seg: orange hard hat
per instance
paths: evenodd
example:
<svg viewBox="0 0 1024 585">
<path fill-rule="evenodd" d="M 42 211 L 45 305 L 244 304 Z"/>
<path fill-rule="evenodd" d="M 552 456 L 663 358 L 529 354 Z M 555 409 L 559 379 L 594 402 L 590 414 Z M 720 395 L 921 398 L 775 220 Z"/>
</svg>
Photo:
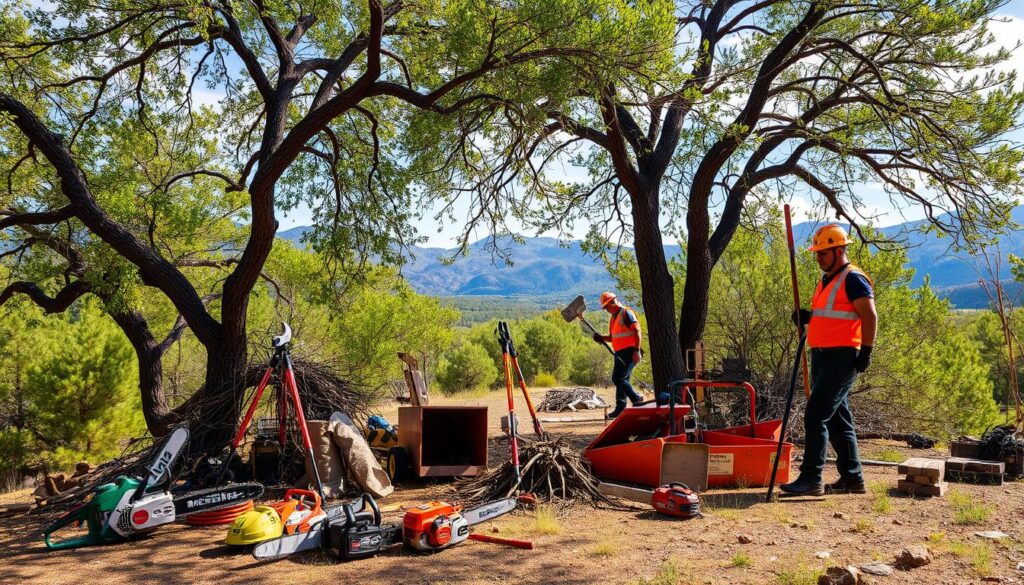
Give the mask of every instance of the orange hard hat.
<svg viewBox="0 0 1024 585">
<path fill-rule="evenodd" d="M 608 304 L 617 299 L 617 297 L 614 293 L 605 291 L 601 294 L 599 300 L 600 308 L 604 309 Z"/>
<path fill-rule="evenodd" d="M 847 245 L 854 242 L 848 236 L 845 230 L 839 224 L 829 224 L 819 228 L 815 233 L 812 239 L 812 244 L 807 250 L 814 252 Z"/>
</svg>

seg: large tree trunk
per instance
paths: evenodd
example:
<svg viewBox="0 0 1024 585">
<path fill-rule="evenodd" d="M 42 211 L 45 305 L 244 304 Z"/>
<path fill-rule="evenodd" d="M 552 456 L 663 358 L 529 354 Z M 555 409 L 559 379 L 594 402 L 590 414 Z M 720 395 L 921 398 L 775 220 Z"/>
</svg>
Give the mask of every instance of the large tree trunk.
<svg viewBox="0 0 1024 585">
<path fill-rule="evenodd" d="M 239 422 L 245 391 L 248 386 L 246 355 L 246 344 L 244 339 L 231 342 L 226 341 L 215 346 L 207 348 L 207 367 L 204 385 L 188 403 L 188 412 L 182 413 L 190 423 L 190 448 L 193 452 L 218 453 L 231 440 Z"/>
<path fill-rule="evenodd" d="M 679 340 L 680 347 L 684 352 L 695 347 L 697 342 L 703 338 L 707 315 L 713 264 L 708 246 L 709 216 L 706 200 L 691 196 L 690 205 L 687 212 L 688 237 L 687 242 L 687 267 L 683 298 L 680 311 Z"/>
<path fill-rule="evenodd" d="M 153 337 L 148 324 L 138 311 L 114 313 L 113 317 L 131 343 L 135 351 L 138 363 L 139 384 L 143 413 L 149 432 L 155 437 L 163 437 L 171 425 L 178 421 L 178 417 L 168 408 L 163 390 L 162 364 L 161 360 L 163 353 L 161 346 Z"/>
<path fill-rule="evenodd" d="M 633 198 L 634 241 L 643 295 L 643 307 L 646 318 L 654 386 L 657 392 L 664 391 L 669 383 L 684 377 L 684 369 L 675 328 L 675 316 L 673 278 L 668 269 L 659 222 L 659 211 L 657 191 L 656 187 Z"/>
</svg>

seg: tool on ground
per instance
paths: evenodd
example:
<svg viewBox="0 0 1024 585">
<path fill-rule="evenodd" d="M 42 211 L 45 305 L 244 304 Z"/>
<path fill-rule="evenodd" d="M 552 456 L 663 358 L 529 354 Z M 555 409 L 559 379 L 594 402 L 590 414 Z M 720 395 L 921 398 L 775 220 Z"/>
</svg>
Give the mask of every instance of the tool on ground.
<svg viewBox="0 0 1024 585">
<path fill-rule="evenodd" d="M 288 402 L 291 401 L 306 456 L 310 462 L 319 495 L 324 500 L 324 490 L 316 463 L 308 428 L 296 381 L 288 348 L 292 333 L 288 324 L 284 323 L 284 332 L 272 339 L 272 347 L 274 351 L 267 368 L 251 398 L 251 401 L 238 430 L 231 442 L 229 460 L 236 452 L 248 429 L 263 393 L 276 373 L 276 383 L 279 429 L 279 443 L 282 447 L 286 444 L 287 432 Z"/>
<path fill-rule="evenodd" d="M 283 500 L 269 505 L 260 505 L 236 518 L 229 527 L 225 543 L 232 546 L 246 546 L 277 538 L 283 535 L 290 535 L 309 531 L 311 527 L 327 516 L 321 507 L 322 501 L 316 492 L 298 489 L 291 489 L 286 492 Z"/>
<path fill-rule="evenodd" d="M 791 279 L 794 301 L 794 309 L 799 314 L 801 308 L 797 270 L 795 245 L 792 225 L 790 205 L 784 204 L 785 223 L 790 264 Z M 805 398 L 810 398 L 810 384 L 808 364 L 806 354 L 804 354 L 802 360 L 802 366 Z M 799 336 L 805 335 L 805 328 L 798 317 L 796 322 L 797 331 Z"/>
<path fill-rule="evenodd" d="M 592 335 L 600 335 L 592 325 L 585 319 L 584 314 L 587 308 L 584 297 L 580 294 L 567 306 L 561 310 L 561 315 L 566 322 L 571 322 L 578 319 L 582 322 Z M 612 355 L 619 361 L 623 361 L 615 353 L 611 346 L 606 342 L 602 340 L 602 344 L 608 351 Z"/>
<path fill-rule="evenodd" d="M 699 496 L 684 483 L 674 482 L 655 489 L 652 498 L 651 503 L 656 512 L 670 516 L 686 519 L 700 516 L 700 503 Z"/>
<path fill-rule="evenodd" d="M 544 439 L 545 434 L 543 429 L 527 387 L 525 381 L 518 359 L 518 352 L 511 337 L 507 321 L 498 321 L 498 330 L 499 342 L 502 346 L 503 355 L 507 352 L 513 368 L 512 371 L 517 375 L 520 388 L 522 392 L 532 419 L 534 430 L 538 438 Z"/>
<path fill-rule="evenodd" d="M 533 542 L 522 540 L 497 537 L 489 535 L 477 533 L 471 533 L 468 538 L 472 540 L 489 543 L 500 544 L 522 549 L 531 550 L 534 548 Z"/>
<path fill-rule="evenodd" d="M 288 535 L 283 528 L 279 537 L 261 542 L 253 549 L 253 557 L 259 560 L 271 560 L 283 558 L 300 552 L 321 548 L 327 544 L 325 537 L 330 529 L 336 527 L 346 527 L 349 515 L 360 521 L 379 517 L 380 513 L 373 498 L 367 493 L 349 502 L 322 509 L 322 517 L 317 522 L 309 521 L 307 529 L 297 530 Z"/>
<path fill-rule="evenodd" d="M 344 505 L 344 522 L 332 524 L 328 527 L 328 550 L 337 557 L 347 561 L 372 556 L 383 550 L 402 543 L 403 525 L 392 523 L 383 525 L 381 511 L 369 494 L 363 494 L 361 509 L 356 510 L 354 504 Z"/>
<path fill-rule="evenodd" d="M 507 498 L 465 510 L 460 506 L 440 501 L 433 501 L 407 511 L 403 520 L 403 539 L 408 546 L 419 551 L 429 552 L 448 548 L 469 538 L 469 527 L 513 511 L 517 504 L 516 498 Z"/>
<path fill-rule="evenodd" d="M 506 389 L 508 410 L 508 436 L 511 455 L 511 460 L 515 473 L 515 477 L 518 484 L 520 477 L 520 465 L 518 448 L 517 427 L 514 404 L 512 372 L 508 345 L 503 336 L 502 331 L 502 324 L 504 323 L 499 321 L 497 332 L 502 353 L 503 369 Z"/>
<path fill-rule="evenodd" d="M 184 428 L 176 428 L 164 442 L 148 469 L 147 477 L 143 479 L 120 475 L 114 482 L 101 485 L 94 490 L 91 500 L 63 515 L 47 528 L 44 534 L 44 542 L 49 549 L 58 550 L 111 542 L 123 542 L 137 535 L 150 532 L 162 525 L 171 523 L 178 517 L 196 513 L 224 509 L 255 498 L 262 494 L 263 486 L 259 484 L 236 484 L 205 489 L 172 496 L 170 491 L 171 469 L 187 440 L 189 432 Z M 52 542 L 51 535 L 69 525 L 87 523 L 88 535 Z"/>
<path fill-rule="evenodd" d="M 806 335 L 801 335 L 798 342 L 795 359 L 791 374 L 784 413 L 781 426 L 778 445 L 773 463 L 771 476 L 768 491 L 766 497 L 766 502 L 771 502 L 780 460 L 781 458 L 789 420 L 801 357 L 803 356 L 806 339 Z"/>
</svg>

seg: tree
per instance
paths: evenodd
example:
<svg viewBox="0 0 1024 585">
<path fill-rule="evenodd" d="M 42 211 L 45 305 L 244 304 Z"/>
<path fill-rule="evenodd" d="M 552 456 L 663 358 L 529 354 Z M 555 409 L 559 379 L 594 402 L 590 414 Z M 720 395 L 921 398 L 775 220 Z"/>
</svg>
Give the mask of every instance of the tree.
<svg viewBox="0 0 1024 585">
<path fill-rule="evenodd" d="M 144 427 L 139 401 L 132 349 L 117 326 L 96 302 L 79 301 L 67 314 L 45 317 L 41 311 L 28 303 L 13 303 L 3 309 L 4 329 L 11 328 L 10 345 L 4 353 L 14 358 L 0 368 L 0 398 L 4 404 L 0 416 L 0 449 L 4 462 L 1 472 L 30 463 L 41 463 L 57 469 L 66 469 L 83 459 L 106 459 L 122 453 L 124 439 L 137 435 Z"/>
<path fill-rule="evenodd" d="M 487 350 L 475 343 L 464 343 L 449 353 L 446 359 L 440 363 L 437 374 L 437 380 L 443 390 L 450 393 L 470 389 L 487 388 L 497 381 L 499 377 L 499 371 L 488 354 Z"/>
<path fill-rule="evenodd" d="M 1005 0 L 954 0 L 932 3 L 915 0 L 871 0 L 856 3 L 774 0 L 678 1 L 674 11 L 660 2 L 649 8 L 670 15 L 675 25 L 675 43 L 655 43 L 662 51 L 643 72 L 567 79 L 578 90 L 561 100 L 537 100 L 535 110 L 509 121 L 505 132 L 491 131 L 489 159 L 477 155 L 459 172 L 489 189 L 491 196 L 475 199 L 471 218 L 494 222 L 511 213 L 541 229 L 571 229 L 576 221 L 591 224 L 591 249 L 600 250 L 630 240 L 635 249 L 649 331 L 656 387 L 682 376 L 682 353 L 705 335 L 713 270 L 735 234 L 748 201 L 775 191 L 785 196 L 808 191 L 818 210 L 829 211 L 858 228 L 870 214 L 859 190 L 866 181 L 879 182 L 895 205 L 920 206 L 934 228 L 969 238 L 975 229 L 1003 226 L 1009 209 L 1021 193 L 1021 150 L 1005 140 L 1021 119 L 1024 93 L 1015 90 L 1016 75 L 995 72 L 993 67 L 1008 58 L 1008 50 L 990 50 L 986 25 Z M 687 268 L 681 303 L 673 305 L 673 283 L 663 246 L 663 223 L 685 239 Z M 588 169 L 589 177 L 579 183 L 560 179 L 567 161 Z"/>
<path fill-rule="evenodd" d="M 403 155 L 391 145 L 407 107 L 444 115 L 460 112 L 480 118 L 515 101 L 521 71 L 536 73 L 562 67 L 597 69 L 626 58 L 641 62 L 644 56 L 616 37 L 616 19 L 631 19 L 631 9 L 606 7 L 596 0 L 487 4 L 470 0 L 413 4 L 398 2 L 287 3 L 216 0 L 182 4 L 149 0 L 133 3 L 60 0 L 44 8 L 4 7 L 0 51 L 5 71 L 0 91 L 0 153 L 9 190 L 0 201 L 0 231 L 14 230 L 13 250 L 2 254 L 51 268 L 35 272 L 17 264 L 15 279 L 0 292 L 0 303 L 22 293 L 49 312 L 64 312 L 77 297 L 99 295 L 132 343 L 138 357 L 142 403 L 149 429 L 158 436 L 187 415 L 203 421 L 192 435 L 197 451 L 218 448 L 229 437 L 245 387 L 249 301 L 273 247 L 278 209 L 310 204 L 319 223 L 310 241 L 333 258 L 331 269 L 338 275 L 360 275 L 370 258 L 396 263 L 413 238 L 409 226 L 412 180 L 425 169 L 402 172 Z M 161 357 L 187 327 L 206 351 L 203 389 L 172 410 L 163 399 Z M 177 316 L 159 334 L 140 308 L 146 295 L 166 296 Z M 197 83 L 223 93 L 217 111 L 198 106 Z M 226 238 L 210 237 L 209 226 L 229 228 L 239 221 L 249 222 Z M 197 286 L 202 271 L 213 271 L 208 292 Z"/>
</svg>

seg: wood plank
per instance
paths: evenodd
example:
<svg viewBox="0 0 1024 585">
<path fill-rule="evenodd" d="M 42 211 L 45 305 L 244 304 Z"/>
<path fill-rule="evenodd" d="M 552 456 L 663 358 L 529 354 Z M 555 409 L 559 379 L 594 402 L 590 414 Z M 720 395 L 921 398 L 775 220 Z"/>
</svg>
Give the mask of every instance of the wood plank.
<svg viewBox="0 0 1024 585">
<path fill-rule="evenodd" d="M 969 471 L 992 474 L 996 473 L 1001 474 L 1005 471 L 1005 463 L 999 462 L 967 458 L 953 457 L 946 460 L 946 469 L 956 471 Z"/>
<path fill-rule="evenodd" d="M 660 485 L 676 482 L 682 483 L 699 493 L 705 491 L 707 484 L 710 446 L 706 444 L 700 443 L 687 443 L 667 442 L 663 448 L 661 462 Z M 780 464 L 780 469 L 784 468 Z"/>
</svg>

